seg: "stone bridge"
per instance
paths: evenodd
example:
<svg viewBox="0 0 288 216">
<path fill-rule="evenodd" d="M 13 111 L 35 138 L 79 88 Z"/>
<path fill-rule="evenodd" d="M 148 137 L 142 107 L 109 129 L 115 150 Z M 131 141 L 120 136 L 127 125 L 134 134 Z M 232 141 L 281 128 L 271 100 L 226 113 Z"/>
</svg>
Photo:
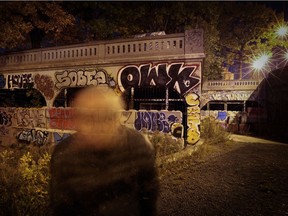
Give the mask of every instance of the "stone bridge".
<svg viewBox="0 0 288 216">
<path fill-rule="evenodd" d="M 200 138 L 200 107 L 201 79 L 203 67 L 204 52 L 203 47 L 203 30 L 195 29 L 178 34 L 160 35 L 103 41 L 98 41 L 82 44 L 22 51 L 0 56 L 0 144 L 7 145 L 20 141 L 36 143 L 41 146 L 49 142 L 56 143 L 74 132 L 73 115 L 72 105 L 74 96 L 79 89 L 89 86 L 106 86 L 111 88 L 126 102 L 121 119 L 121 123 L 138 130 L 159 131 L 170 133 L 177 138 L 182 138 L 187 144 L 195 144 Z"/>
<path fill-rule="evenodd" d="M 201 102 L 201 117 L 204 118 L 208 116 L 214 117 L 225 126 L 228 130 L 240 133 L 254 133 L 261 136 L 269 136 L 269 138 L 279 139 L 282 141 L 288 141 L 288 115 L 287 111 L 288 107 L 288 66 L 283 65 L 282 67 L 272 69 L 266 74 L 264 78 L 260 76 L 258 80 L 232 80 L 210 81 L 202 81 Z"/>
<path fill-rule="evenodd" d="M 234 125 L 238 121 L 236 117 L 240 114 L 242 122 L 253 121 L 261 119 L 262 122 L 267 121 L 266 106 L 258 106 L 264 104 L 260 92 L 266 92 L 260 86 L 260 80 L 202 81 L 203 61 L 205 57 L 203 46 L 203 30 L 195 29 L 178 34 L 161 35 L 104 41 L 96 41 L 88 43 L 23 51 L 7 54 L 0 56 L 0 145 L 10 145 L 17 142 L 32 142 L 42 146 L 48 143 L 57 143 L 74 132 L 75 126 L 73 122 L 73 99 L 78 90 L 90 86 L 106 86 L 113 89 L 115 93 L 125 101 L 125 109 L 122 113 L 120 123 L 141 131 L 160 131 L 171 134 L 176 138 L 181 138 L 185 144 L 194 144 L 200 140 L 200 119 L 212 115 L 225 125 Z"/>
</svg>

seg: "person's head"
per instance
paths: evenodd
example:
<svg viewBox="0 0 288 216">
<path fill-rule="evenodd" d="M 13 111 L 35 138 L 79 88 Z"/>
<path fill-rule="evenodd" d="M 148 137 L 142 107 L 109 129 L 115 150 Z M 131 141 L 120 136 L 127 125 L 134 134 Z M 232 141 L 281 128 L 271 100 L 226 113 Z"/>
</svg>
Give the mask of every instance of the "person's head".
<svg viewBox="0 0 288 216">
<path fill-rule="evenodd" d="M 82 90 L 77 94 L 73 103 L 73 106 L 75 110 L 74 114 L 75 118 L 76 129 L 79 133 L 95 137 L 99 135 L 113 135 L 114 131 L 119 125 L 120 110 L 123 110 L 123 105 L 120 97 L 116 95 L 112 89 L 108 87 L 92 86 L 94 87 L 88 87 Z"/>
</svg>

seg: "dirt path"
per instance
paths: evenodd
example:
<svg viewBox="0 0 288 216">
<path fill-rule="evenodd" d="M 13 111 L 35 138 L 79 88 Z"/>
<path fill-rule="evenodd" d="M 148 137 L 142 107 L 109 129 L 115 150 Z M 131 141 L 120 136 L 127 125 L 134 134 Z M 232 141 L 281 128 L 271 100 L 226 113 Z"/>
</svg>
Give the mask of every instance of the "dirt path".
<svg viewBox="0 0 288 216">
<path fill-rule="evenodd" d="M 169 166 L 168 170 L 161 174 L 161 193 L 159 203 L 159 215 L 162 216 L 184 216 L 203 215 L 208 216 L 223 215 L 232 216 L 237 215 L 254 216 L 288 215 L 288 144 L 266 143 L 235 143 L 232 148 L 215 151 L 212 157 L 207 157 L 204 161 L 196 163 L 188 158 L 183 162 L 175 162 Z"/>
</svg>

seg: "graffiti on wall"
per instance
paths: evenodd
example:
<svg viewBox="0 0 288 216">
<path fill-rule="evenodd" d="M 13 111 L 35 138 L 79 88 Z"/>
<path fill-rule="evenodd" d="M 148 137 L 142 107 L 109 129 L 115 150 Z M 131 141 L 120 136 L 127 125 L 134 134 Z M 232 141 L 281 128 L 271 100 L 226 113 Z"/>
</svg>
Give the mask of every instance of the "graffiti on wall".
<svg viewBox="0 0 288 216">
<path fill-rule="evenodd" d="M 54 137 L 54 143 L 57 144 L 70 136 L 72 134 L 66 133 L 61 133 L 55 132 L 53 133 Z"/>
<path fill-rule="evenodd" d="M 36 87 L 45 97 L 45 98 L 49 100 L 53 98 L 54 94 L 54 83 L 51 77 L 46 75 L 41 75 L 37 74 L 34 79 L 35 79 L 35 83 Z"/>
<path fill-rule="evenodd" d="M 122 92 L 129 87 L 154 86 L 173 88 L 181 95 L 184 95 L 191 90 L 200 84 L 200 78 L 197 76 L 195 76 L 195 72 L 200 65 L 194 65 L 184 66 L 184 63 L 178 63 L 168 64 L 159 64 L 154 66 L 151 64 L 144 64 L 139 66 L 131 65 L 125 67 L 120 70 L 118 74 L 118 83 Z"/>
<path fill-rule="evenodd" d="M 9 129 L 8 128 L 4 126 L 0 126 L 0 136 L 4 136 L 9 134 Z"/>
<path fill-rule="evenodd" d="M 11 126 L 12 124 L 12 115 L 4 109 L 1 109 L 0 112 L 0 126 Z"/>
<path fill-rule="evenodd" d="M 71 130 L 75 129 L 75 125 L 73 119 L 73 109 L 71 108 L 50 108 L 48 109 L 47 110 L 48 121 L 49 123 L 49 128 L 50 128 L 54 129 Z"/>
<path fill-rule="evenodd" d="M 212 117 L 219 121 L 224 123 L 228 120 L 230 121 L 226 123 L 232 123 L 234 120 L 238 112 L 239 111 L 233 111 L 217 110 L 210 111 L 206 110 L 201 110 L 201 118 Z"/>
<path fill-rule="evenodd" d="M 76 87 L 91 86 L 91 85 L 95 86 L 102 85 L 106 85 L 111 87 L 115 87 L 116 83 L 112 77 L 108 75 L 106 71 L 102 69 L 96 69 L 92 70 L 86 70 L 68 71 L 56 72 L 55 75 L 56 80 L 55 87 L 60 90 L 60 89 L 65 88 L 72 87 Z"/>
<path fill-rule="evenodd" d="M 54 142 L 57 143 L 66 138 L 72 133 L 74 133 L 76 126 L 73 120 L 73 116 L 74 112 L 73 108 L 43 108 L 39 109 L 19 108 L 2 108 L 0 111 L 0 136 L 4 137 L 9 135 L 11 130 L 16 127 L 22 127 L 22 131 L 18 132 L 12 136 L 20 141 L 23 141 L 35 143 L 38 145 L 44 145 L 52 140 L 48 140 L 48 133 L 45 128 L 54 129 Z M 121 111 L 120 120 L 120 124 L 139 130 L 143 130 L 144 128 L 152 132 L 157 130 L 165 133 L 169 133 L 177 138 L 183 137 L 182 112 L 178 111 L 169 111 L 165 110 L 159 111 L 142 111 L 130 110 L 128 111 Z M 60 132 L 56 130 L 66 130 L 62 132 Z M 39 130 L 39 128 L 43 128 L 44 130 Z"/>
<path fill-rule="evenodd" d="M 181 124 L 177 124 L 179 121 L 178 117 L 176 115 L 168 113 L 168 115 L 167 115 L 163 112 L 140 111 L 136 113 L 136 118 L 134 124 L 135 129 L 139 130 L 139 131 L 145 128 L 149 131 L 158 131 L 166 133 L 167 133 L 171 132 L 174 136 L 182 137 L 182 130 L 183 128 Z M 173 127 L 171 126 L 175 124 Z M 175 126 L 176 124 L 179 126 Z"/>
<path fill-rule="evenodd" d="M 17 139 L 20 141 L 24 141 L 30 143 L 35 143 L 40 146 L 41 146 L 47 143 L 49 133 L 46 131 L 39 130 L 33 129 L 24 129 L 17 135 Z"/>
<path fill-rule="evenodd" d="M 22 89 L 31 88 L 34 86 L 34 81 L 32 75 L 33 74 L 22 74 L 14 75 L 9 74 L 8 76 L 7 74 L 7 78 L 6 80 L 8 89 L 13 88 L 18 88 Z"/>
<path fill-rule="evenodd" d="M 185 99 L 188 106 L 187 107 L 187 143 L 192 144 L 193 144 L 197 143 L 200 139 L 200 104 L 199 95 L 198 95 L 194 93 L 190 93 L 185 96 Z"/>
<path fill-rule="evenodd" d="M 179 138 L 183 136 L 182 113 L 179 111 L 168 111 L 164 110 L 160 111 L 142 111 L 130 110 L 128 111 L 123 111 L 121 114 L 120 123 L 127 126 L 128 127 L 134 128 L 140 131 L 141 130 L 145 129 L 151 132 L 158 131 L 166 133 L 170 133 L 175 137 Z"/>
<path fill-rule="evenodd" d="M 46 120 L 45 113 L 45 109 L 34 108 L 28 109 L 30 108 L 17 108 L 16 110 L 15 108 L 15 113 L 13 117 L 17 120 L 16 121 L 17 126 L 22 127 L 38 127 L 45 128 L 46 126 Z"/>
<path fill-rule="evenodd" d="M 251 91 L 242 91 L 226 92 L 222 91 L 224 92 L 216 92 L 202 93 L 201 96 L 201 106 L 204 106 L 207 102 L 212 101 L 218 101 L 216 100 L 225 101 L 238 100 L 245 101 L 252 97 L 251 96 L 253 92 Z"/>
</svg>

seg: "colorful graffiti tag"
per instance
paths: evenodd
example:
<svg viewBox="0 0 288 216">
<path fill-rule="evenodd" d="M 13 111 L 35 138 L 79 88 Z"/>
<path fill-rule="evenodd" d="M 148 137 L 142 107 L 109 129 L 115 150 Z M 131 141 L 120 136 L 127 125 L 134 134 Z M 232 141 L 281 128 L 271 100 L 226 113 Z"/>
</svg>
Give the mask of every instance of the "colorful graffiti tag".
<svg viewBox="0 0 288 216">
<path fill-rule="evenodd" d="M 118 74 L 118 83 L 120 87 L 121 91 L 123 91 L 129 87 L 137 87 L 153 85 L 154 86 L 158 86 L 176 89 L 180 95 L 184 95 L 195 87 L 200 84 L 200 77 L 195 76 L 195 72 L 200 65 L 194 65 L 184 66 L 184 63 L 174 63 L 172 64 L 159 64 L 153 67 L 152 64 L 144 64 L 139 66 L 131 65 L 125 67 L 120 70 Z"/>
<path fill-rule="evenodd" d="M 136 113 L 136 118 L 134 124 L 135 129 L 139 130 L 139 131 L 145 128 L 149 131 L 158 131 L 166 133 L 172 132 L 175 136 L 177 136 L 181 137 L 183 127 L 180 126 L 182 125 L 178 125 L 178 127 L 172 127 L 173 124 L 179 122 L 179 120 L 177 116 L 171 113 L 157 112 L 146 111 L 142 112 L 140 111 Z M 173 128 L 173 131 L 170 130 Z"/>
<path fill-rule="evenodd" d="M 61 133 L 55 132 L 53 133 L 54 137 L 54 143 L 57 144 L 70 136 L 72 134 L 66 133 Z"/>
<path fill-rule="evenodd" d="M 35 84 L 37 89 L 44 94 L 45 98 L 49 99 L 48 100 L 53 98 L 54 94 L 54 83 L 51 77 L 46 75 L 41 75 L 37 74 L 35 77 Z"/>
<path fill-rule="evenodd" d="M 185 96 L 185 99 L 188 106 L 187 109 L 187 128 L 188 126 L 187 133 L 187 143 L 192 144 L 193 144 L 197 143 L 200 139 L 200 106 L 199 108 L 200 102 L 199 97 L 197 94 L 193 93 L 190 93 Z"/>
<path fill-rule="evenodd" d="M 49 125 L 50 128 L 54 129 L 71 130 L 75 129 L 75 125 L 73 121 L 73 109 L 71 108 L 49 108 L 48 110 L 47 108 L 47 113 Z"/>
<path fill-rule="evenodd" d="M 56 80 L 55 87 L 58 89 L 66 88 L 71 87 L 79 87 L 88 86 L 95 85 L 93 86 L 103 85 L 107 85 L 111 87 L 115 87 L 116 83 L 112 77 L 108 75 L 106 71 L 102 69 L 95 69 L 93 70 L 88 70 L 68 71 L 56 72 L 55 75 Z"/>
</svg>

